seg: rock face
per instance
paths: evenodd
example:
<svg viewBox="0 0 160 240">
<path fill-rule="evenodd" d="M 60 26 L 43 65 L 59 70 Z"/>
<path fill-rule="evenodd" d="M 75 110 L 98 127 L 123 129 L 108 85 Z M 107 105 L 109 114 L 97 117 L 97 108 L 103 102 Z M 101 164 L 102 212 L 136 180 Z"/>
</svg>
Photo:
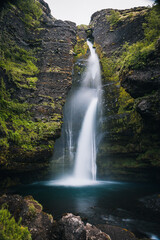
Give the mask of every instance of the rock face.
<svg viewBox="0 0 160 240">
<path fill-rule="evenodd" d="M 64 215 L 60 221 L 62 231 L 62 239 L 69 239 L 73 240 L 75 239 L 79 239 L 81 240 L 86 239 L 86 235 L 85 226 L 80 217 L 78 216 L 74 216 L 74 215 L 70 213 L 65 216 Z"/>
<path fill-rule="evenodd" d="M 0 168 L 3 170 L 18 172 L 38 171 L 36 169 L 42 169 L 48 165 L 50 156 L 52 155 L 55 139 L 59 136 L 62 122 L 62 108 L 72 81 L 73 53 L 73 48 L 76 42 L 76 26 L 73 22 L 57 20 L 52 17 L 48 5 L 42 0 L 38 2 L 30 0 L 26 2 L 18 1 L 14 4 L 9 1 L 5 4 L 1 10 L 0 17 L 0 42 L 1 48 L 0 71 L 0 77 L 1 81 L 0 86 L 1 93 L 0 98 L 1 119 L 0 120 Z"/>
<path fill-rule="evenodd" d="M 103 50 L 107 55 L 107 56 L 111 55 L 115 51 L 123 44 L 126 42 L 134 43 L 139 40 L 143 39 L 144 35 L 142 29 L 142 24 L 144 21 L 144 14 L 146 10 L 145 8 L 134 8 L 136 9 L 121 10 L 123 11 L 118 10 L 114 10 L 118 12 L 123 16 L 122 21 L 120 21 L 116 28 L 116 22 L 113 28 L 113 25 L 112 27 L 109 21 L 107 21 L 107 16 L 111 15 L 111 14 L 113 10 L 111 9 L 106 9 L 99 11 L 95 13 L 91 16 L 91 21 L 90 23 L 93 28 L 93 33 L 94 41 L 101 46 Z M 133 18 L 134 13 L 136 13 L 137 17 Z M 137 13 L 142 13 L 140 14 Z"/>
<path fill-rule="evenodd" d="M 156 37 L 154 43 L 150 40 L 147 34 L 150 30 L 150 26 L 153 30 L 155 26 L 151 26 L 151 15 L 154 14 L 159 20 L 159 14 L 156 7 L 152 9 L 144 8 L 137 8 L 126 10 L 119 10 L 107 9 L 97 12 L 92 15 L 90 24 L 92 29 L 92 34 L 94 38 L 94 43 L 102 65 L 104 100 L 104 121 L 102 129 L 104 136 L 99 148 L 97 163 L 99 176 L 103 176 L 110 179 L 114 178 L 130 180 L 136 175 L 136 180 L 157 180 L 160 164 L 159 140 L 160 135 L 159 122 L 159 84 L 160 68 L 159 41 Z M 146 43 L 155 47 L 150 50 L 145 50 Z M 141 51 L 142 47 L 146 53 L 145 58 Z M 147 25 L 144 24 L 148 21 Z"/>
</svg>

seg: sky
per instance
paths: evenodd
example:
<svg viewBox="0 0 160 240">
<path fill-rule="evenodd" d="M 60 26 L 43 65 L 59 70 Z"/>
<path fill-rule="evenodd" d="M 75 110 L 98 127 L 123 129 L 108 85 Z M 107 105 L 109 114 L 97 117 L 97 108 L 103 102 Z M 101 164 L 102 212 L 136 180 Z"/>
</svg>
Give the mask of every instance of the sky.
<svg viewBox="0 0 160 240">
<path fill-rule="evenodd" d="M 127 9 L 140 6 L 152 6 L 153 2 L 153 0 L 45 0 L 48 4 L 51 10 L 52 15 L 57 19 L 65 20 L 69 20 L 74 22 L 78 25 L 83 24 L 89 25 L 91 15 L 95 12 L 99 10 L 108 8 L 119 9 Z"/>
</svg>

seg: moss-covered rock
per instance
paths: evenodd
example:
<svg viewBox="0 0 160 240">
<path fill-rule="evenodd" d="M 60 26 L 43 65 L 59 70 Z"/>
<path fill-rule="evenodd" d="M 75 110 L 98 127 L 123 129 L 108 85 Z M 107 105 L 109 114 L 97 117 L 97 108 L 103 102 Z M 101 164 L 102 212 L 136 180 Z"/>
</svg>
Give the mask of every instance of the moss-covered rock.
<svg viewBox="0 0 160 240">
<path fill-rule="evenodd" d="M 10 170 L 20 172 L 34 171 L 47 167 L 49 163 L 49 159 L 53 151 L 55 139 L 59 136 L 62 123 L 62 110 L 66 97 L 66 95 L 71 85 L 72 78 L 73 56 L 73 48 L 76 42 L 76 26 L 73 22 L 56 20 L 51 16 L 49 6 L 42 0 L 38 1 L 30 0 L 24 1 L 18 0 L 14 2 L 8 0 L 3 6 L 0 13 L 0 85 L 0 170 Z"/>
<path fill-rule="evenodd" d="M 21 219 L 20 219 L 17 224 L 15 220 L 11 215 L 9 211 L 4 207 L 3 206 L 1 210 L 0 208 L 0 238 L 6 240 L 4 239 L 20 240 L 27 239 L 25 240 L 29 240 L 33 239 L 31 237 L 30 231 L 29 233 L 28 228 L 21 225 Z"/>
<path fill-rule="evenodd" d="M 159 127 L 157 123 L 159 122 L 159 91 L 157 91 L 159 87 L 159 59 L 158 42 L 159 34 L 157 29 L 159 29 L 159 14 L 155 6 L 152 8 L 137 8 L 126 10 L 114 10 L 108 9 L 97 12 L 92 15 L 91 24 L 96 49 L 99 56 L 102 68 L 104 99 L 104 120 L 102 128 L 104 136 L 99 148 L 98 158 L 97 162 L 98 166 L 98 172 L 100 176 L 109 176 L 110 178 L 133 179 L 133 175 L 136 174 L 138 180 L 147 180 L 149 171 L 152 179 L 154 170 L 156 165 L 159 169 L 160 163 L 160 156 L 157 150 L 160 146 L 159 137 Z"/>
</svg>

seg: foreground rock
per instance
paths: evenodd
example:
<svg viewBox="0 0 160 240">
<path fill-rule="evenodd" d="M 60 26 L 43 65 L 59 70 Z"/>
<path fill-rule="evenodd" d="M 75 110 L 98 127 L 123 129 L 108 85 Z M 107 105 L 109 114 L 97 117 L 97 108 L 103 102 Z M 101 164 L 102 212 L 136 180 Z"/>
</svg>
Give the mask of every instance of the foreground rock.
<svg viewBox="0 0 160 240">
<path fill-rule="evenodd" d="M 76 216 L 71 213 L 68 213 L 64 216 L 58 221 L 56 222 L 51 215 L 44 212 L 42 206 L 38 202 L 34 200 L 32 196 L 22 197 L 18 195 L 3 195 L 0 199 L 0 208 L 5 204 L 10 212 L 17 222 L 19 221 L 19 218 L 23 218 L 21 223 L 23 226 L 27 226 L 32 236 L 32 240 L 123 240 L 135 240 L 134 234 L 124 229 L 117 227 L 106 225 L 100 225 L 97 227 L 88 223 L 85 224 L 81 219 L 80 216 Z"/>
<path fill-rule="evenodd" d="M 95 239 L 104 240 L 111 240 L 109 236 L 105 233 L 103 232 L 99 229 L 92 225 L 88 223 L 87 222 L 86 226 L 79 216 L 74 216 L 73 214 L 69 213 L 65 216 L 63 216 L 59 223 L 60 223 L 61 234 L 62 239 L 66 240 L 70 239 L 71 240 L 77 239 L 82 240 L 97 240 Z"/>
</svg>

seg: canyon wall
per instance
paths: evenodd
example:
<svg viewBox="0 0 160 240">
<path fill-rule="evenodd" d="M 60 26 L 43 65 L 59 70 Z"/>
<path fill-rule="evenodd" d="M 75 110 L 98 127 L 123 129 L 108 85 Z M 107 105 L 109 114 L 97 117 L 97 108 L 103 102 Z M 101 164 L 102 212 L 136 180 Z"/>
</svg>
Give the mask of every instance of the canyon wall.
<svg viewBox="0 0 160 240">
<path fill-rule="evenodd" d="M 51 15 L 49 7 L 43 0 L 37 1 L 27 0 L 29 1 L 18 0 L 13 3 L 9 1 L 1 7 L 0 18 L 0 44 L 1 48 L 0 63 L 0 165 L 1 177 L 5 171 L 9 172 L 13 175 L 19 173 L 36 171 L 45 168 L 49 165 L 49 160 L 52 155 L 55 141 L 60 135 L 62 120 L 62 109 L 65 102 L 66 96 L 72 84 L 73 50 L 76 40 L 76 24 L 68 21 L 55 20 Z"/>
</svg>

